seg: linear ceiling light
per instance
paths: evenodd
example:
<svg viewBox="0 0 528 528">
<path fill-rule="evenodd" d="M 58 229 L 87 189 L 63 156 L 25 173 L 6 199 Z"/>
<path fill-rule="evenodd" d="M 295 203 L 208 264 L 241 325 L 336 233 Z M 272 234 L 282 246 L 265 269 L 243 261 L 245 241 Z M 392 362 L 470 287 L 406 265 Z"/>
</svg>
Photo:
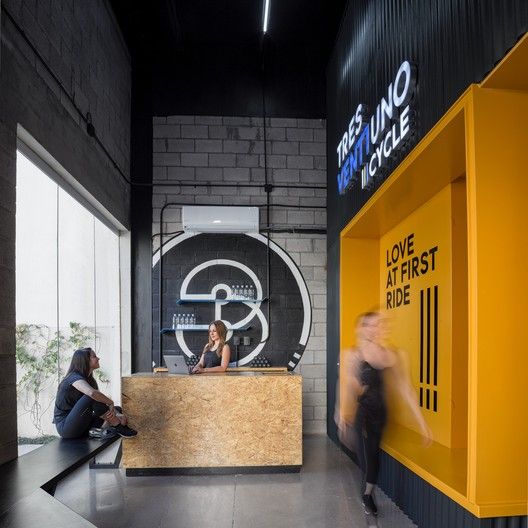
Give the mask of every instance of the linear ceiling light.
<svg viewBox="0 0 528 528">
<path fill-rule="evenodd" d="M 270 3 L 271 0 L 264 0 L 264 6 L 263 27 L 263 33 L 266 33 L 268 28 L 269 15 Z"/>
</svg>

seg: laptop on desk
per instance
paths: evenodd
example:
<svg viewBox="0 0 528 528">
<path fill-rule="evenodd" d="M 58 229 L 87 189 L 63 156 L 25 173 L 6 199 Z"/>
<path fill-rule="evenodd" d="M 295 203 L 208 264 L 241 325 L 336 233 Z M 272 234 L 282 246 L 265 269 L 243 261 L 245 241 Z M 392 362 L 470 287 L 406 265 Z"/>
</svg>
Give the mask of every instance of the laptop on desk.
<svg viewBox="0 0 528 528">
<path fill-rule="evenodd" d="M 182 374 L 189 375 L 189 367 L 186 365 L 185 360 L 183 355 L 164 355 L 164 360 L 168 370 L 169 374 Z"/>
</svg>

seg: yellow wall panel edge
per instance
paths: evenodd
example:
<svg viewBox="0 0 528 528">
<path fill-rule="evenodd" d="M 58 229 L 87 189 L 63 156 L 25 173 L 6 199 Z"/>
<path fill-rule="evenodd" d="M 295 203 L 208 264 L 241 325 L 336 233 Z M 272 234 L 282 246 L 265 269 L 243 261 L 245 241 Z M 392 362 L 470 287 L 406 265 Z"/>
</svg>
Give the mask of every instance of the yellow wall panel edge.
<svg viewBox="0 0 528 528">
<path fill-rule="evenodd" d="M 470 308 L 470 316 L 475 316 L 475 334 L 469 355 L 477 362 L 469 374 L 475 391 L 471 399 L 475 432 L 474 464 L 475 478 L 474 501 L 480 504 L 526 501 L 528 493 L 527 470 L 528 421 L 526 407 L 526 375 L 528 364 L 526 349 L 528 334 L 525 318 L 528 289 L 526 281 L 528 214 L 526 199 L 528 192 L 528 180 L 526 176 L 526 136 L 528 117 L 528 92 L 487 89 L 475 89 L 473 101 L 475 146 L 474 185 L 470 191 L 474 193 L 474 222 L 470 232 L 470 257 L 475 260 L 476 272 L 470 264 L 471 273 L 476 282 L 470 289 L 474 308 Z"/>
<path fill-rule="evenodd" d="M 467 195 L 468 265 L 468 422 L 467 441 L 468 445 L 467 494 L 470 501 L 475 502 L 476 476 L 476 449 L 477 441 L 476 437 L 477 397 L 477 385 L 475 377 L 470 374 L 476 371 L 478 343 L 477 308 L 477 267 L 476 234 L 477 230 L 476 222 L 475 159 L 474 115 L 473 98 L 476 87 L 472 86 L 467 101 L 465 127 L 466 155 L 466 191 Z"/>
<path fill-rule="evenodd" d="M 478 505 L 478 511 L 477 515 L 479 518 L 498 517 L 521 516 L 528 514 L 526 502 L 504 502 L 502 503 L 486 503 Z"/>
</svg>

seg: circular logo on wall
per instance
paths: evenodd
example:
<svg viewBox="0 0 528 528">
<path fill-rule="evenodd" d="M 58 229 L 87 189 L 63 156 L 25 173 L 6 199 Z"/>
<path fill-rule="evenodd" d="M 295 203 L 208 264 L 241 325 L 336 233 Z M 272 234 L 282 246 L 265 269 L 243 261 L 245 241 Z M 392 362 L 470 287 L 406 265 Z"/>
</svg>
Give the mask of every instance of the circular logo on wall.
<svg viewBox="0 0 528 528">
<path fill-rule="evenodd" d="M 286 366 L 293 371 L 301 358 L 308 340 L 311 326 L 311 304 L 306 284 L 298 268 L 289 255 L 277 244 L 260 234 L 205 234 L 183 233 L 164 243 L 161 287 L 162 295 L 162 329 L 172 326 L 172 316 L 193 322 L 162 337 L 158 328 L 160 299 L 159 288 L 160 250 L 153 255 L 153 318 L 154 324 L 153 357 L 157 356 L 160 338 L 162 338 L 162 353 L 183 353 L 189 358 L 199 357 L 206 342 L 209 323 L 221 319 L 228 328 L 227 340 L 231 348 L 231 366 L 257 365 Z"/>
</svg>

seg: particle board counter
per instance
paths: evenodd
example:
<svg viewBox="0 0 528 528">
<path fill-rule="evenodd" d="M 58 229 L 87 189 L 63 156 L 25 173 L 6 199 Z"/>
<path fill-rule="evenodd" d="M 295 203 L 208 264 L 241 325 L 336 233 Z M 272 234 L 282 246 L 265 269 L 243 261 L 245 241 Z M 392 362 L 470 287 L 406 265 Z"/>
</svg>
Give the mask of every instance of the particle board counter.
<svg viewBox="0 0 528 528">
<path fill-rule="evenodd" d="M 128 475 L 187 473 L 205 473 L 299 471 L 302 463 L 302 376 L 287 372 L 234 372 L 186 376 L 157 373 L 136 374 L 122 379 L 123 403 L 132 426 L 140 431 L 138 436 L 123 442 L 123 464 Z"/>
</svg>

